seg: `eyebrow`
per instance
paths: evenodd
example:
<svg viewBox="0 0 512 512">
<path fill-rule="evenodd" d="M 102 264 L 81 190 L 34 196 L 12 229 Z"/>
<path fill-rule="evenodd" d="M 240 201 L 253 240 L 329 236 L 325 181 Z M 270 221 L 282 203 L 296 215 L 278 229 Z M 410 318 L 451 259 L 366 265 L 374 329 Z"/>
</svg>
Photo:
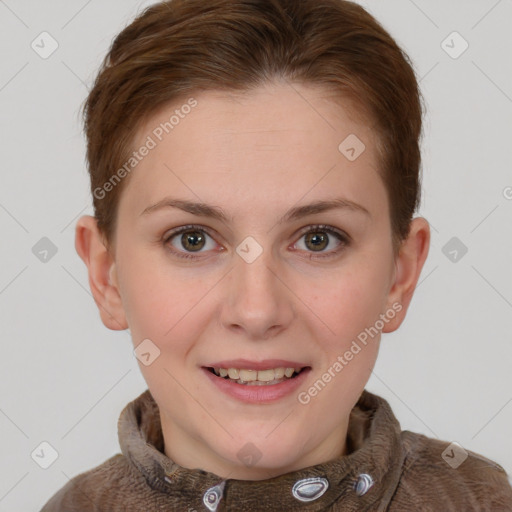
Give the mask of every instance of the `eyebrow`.
<svg viewBox="0 0 512 512">
<path fill-rule="evenodd" d="M 296 220 L 309 215 L 321 213 L 335 209 L 342 209 L 365 214 L 371 218 L 371 214 L 366 208 L 359 204 L 343 198 L 334 198 L 336 199 L 316 201 L 310 204 L 293 207 L 282 217 L 278 220 L 277 224 Z M 228 217 L 220 207 L 199 202 L 195 202 L 167 197 L 146 208 L 141 212 L 140 216 L 149 214 L 167 208 L 176 208 L 194 215 L 208 217 L 224 222 L 229 222 Z"/>
</svg>

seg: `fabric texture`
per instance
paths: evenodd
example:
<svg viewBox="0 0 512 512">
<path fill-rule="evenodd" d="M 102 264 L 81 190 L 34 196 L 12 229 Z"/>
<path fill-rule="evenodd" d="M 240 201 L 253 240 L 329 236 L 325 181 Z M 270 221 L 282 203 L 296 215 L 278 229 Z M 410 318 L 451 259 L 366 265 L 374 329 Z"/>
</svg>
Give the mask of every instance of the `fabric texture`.
<svg viewBox="0 0 512 512">
<path fill-rule="evenodd" d="M 454 463 L 462 452 L 448 448 L 450 443 L 402 430 L 389 405 L 384 399 L 365 390 L 351 413 L 347 437 L 347 456 L 262 481 L 224 480 L 217 475 L 200 469 L 187 469 L 176 464 L 165 455 L 159 411 L 150 391 L 146 391 L 123 409 L 118 422 L 118 432 L 121 451 L 97 467 L 75 476 L 44 505 L 41 512 L 129 512 L 178 511 L 182 512 L 223 511 L 249 512 L 320 511 L 377 511 L 454 512 L 469 511 L 512 512 L 512 488 L 502 467 L 486 458 L 469 451 L 466 459 L 459 465 Z M 296 483 L 303 490 L 300 499 L 294 496 L 293 490 Z"/>
</svg>

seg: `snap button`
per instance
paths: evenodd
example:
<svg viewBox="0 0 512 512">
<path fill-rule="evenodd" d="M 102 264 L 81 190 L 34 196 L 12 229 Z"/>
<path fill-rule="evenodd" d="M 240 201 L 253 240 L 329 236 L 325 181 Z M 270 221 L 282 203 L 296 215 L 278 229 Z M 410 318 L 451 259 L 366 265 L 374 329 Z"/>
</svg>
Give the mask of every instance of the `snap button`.
<svg viewBox="0 0 512 512">
<path fill-rule="evenodd" d="M 367 493 L 369 489 L 373 486 L 374 482 L 371 476 L 367 474 L 360 474 L 357 479 L 354 486 L 356 494 L 359 496 L 362 496 Z"/>
<path fill-rule="evenodd" d="M 225 480 L 219 484 L 207 490 L 204 494 L 203 498 L 203 502 L 208 509 L 212 512 L 216 511 L 219 503 L 222 498 L 223 492 L 225 485 Z"/>
<path fill-rule="evenodd" d="M 329 486 L 327 479 L 319 477 L 309 478 L 300 480 L 295 483 L 292 489 L 292 493 L 295 498 L 300 501 L 307 502 L 315 500 L 322 496 L 327 490 Z"/>
</svg>

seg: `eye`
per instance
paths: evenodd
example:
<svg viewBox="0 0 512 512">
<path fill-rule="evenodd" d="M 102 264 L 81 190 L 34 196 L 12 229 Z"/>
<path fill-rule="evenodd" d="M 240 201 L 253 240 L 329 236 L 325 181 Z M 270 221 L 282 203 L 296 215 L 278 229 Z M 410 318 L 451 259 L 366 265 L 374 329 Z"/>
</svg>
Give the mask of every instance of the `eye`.
<svg viewBox="0 0 512 512">
<path fill-rule="evenodd" d="M 313 226 L 309 226 L 307 230 L 302 232 L 300 240 L 293 247 L 300 246 L 304 239 L 303 247 L 297 247 L 301 250 L 304 250 L 309 253 L 309 259 L 319 259 L 333 257 L 350 245 L 350 237 L 344 233 L 331 226 L 323 225 L 317 225 Z M 200 257 L 201 253 L 216 249 L 217 245 L 211 236 L 204 227 L 195 225 L 186 225 L 178 228 L 165 235 L 163 243 L 172 254 L 180 258 L 192 259 L 196 259 Z M 326 251 L 329 247 L 332 250 Z"/>
<path fill-rule="evenodd" d="M 178 257 L 187 258 L 198 258 L 192 253 L 201 253 L 204 248 L 206 251 L 215 249 L 216 245 L 211 236 L 201 226 L 188 225 L 190 226 L 183 226 L 173 231 L 165 236 L 164 245 L 172 247 L 171 252 Z"/>
<path fill-rule="evenodd" d="M 302 232 L 300 241 L 304 240 L 304 244 L 305 250 L 311 253 L 308 257 L 312 258 L 323 258 L 332 257 L 338 254 L 342 249 L 350 244 L 350 239 L 347 235 L 333 227 L 324 225 L 318 225 L 314 226 L 310 226 L 307 231 Z M 334 250 L 326 251 L 324 250 L 328 248 L 332 248 Z M 296 245 L 300 245 L 299 241 Z"/>
</svg>

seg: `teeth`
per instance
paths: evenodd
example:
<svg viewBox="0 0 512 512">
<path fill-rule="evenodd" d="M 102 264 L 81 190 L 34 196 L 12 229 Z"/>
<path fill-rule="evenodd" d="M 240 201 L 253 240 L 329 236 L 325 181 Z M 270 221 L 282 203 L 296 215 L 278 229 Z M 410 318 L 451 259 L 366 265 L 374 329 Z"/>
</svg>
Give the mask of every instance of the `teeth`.
<svg viewBox="0 0 512 512">
<path fill-rule="evenodd" d="M 281 367 L 282 368 L 278 368 L 274 369 L 274 373 L 275 379 L 280 379 L 284 377 L 285 373 L 285 369 Z"/>
<path fill-rule="evenodd" d="M 285 371 L 285 376 L 289 378 L 290 377 L 291 377 L 295 370 L 294 368 L 286 368 Z"/>
<path fill-rule="evenodd" d="M 253 383 L 267 383 L 286 378 L 291 378 L 294 372 L 300 372 L 301 368 L 290 368 L 278 367 L 280 368 L 261 370 L 239 369 L 231 368 L 227 369 L 223 368 L 214 368 L 215 374 L 221 377 L 227 377 L 240 383 L 244 383 L 248 382 Z"/>
<path fill-rule="evenodd" d="M 238 380 L 239 378 L 239 371 L 240 370 L 231 368 L 229 369 L 228 370 L 228 374 L 230 379 Z"/>
<path fill-rule="evenodd" d="M 239 372 L 239 376 L 240 380 L 247 382 L 258 380 L 258 376 L 260 372 L 253 370 L 248 370 L 240 369 Z"/>
<path fill-rule="evenodd" d="M 258 371 L 257 374 L 257 380 L 265 382 L 267 382 L 271 381 L 275 379 L 275 372 L 272 368 L 268 370 Z"/>
</svg>

